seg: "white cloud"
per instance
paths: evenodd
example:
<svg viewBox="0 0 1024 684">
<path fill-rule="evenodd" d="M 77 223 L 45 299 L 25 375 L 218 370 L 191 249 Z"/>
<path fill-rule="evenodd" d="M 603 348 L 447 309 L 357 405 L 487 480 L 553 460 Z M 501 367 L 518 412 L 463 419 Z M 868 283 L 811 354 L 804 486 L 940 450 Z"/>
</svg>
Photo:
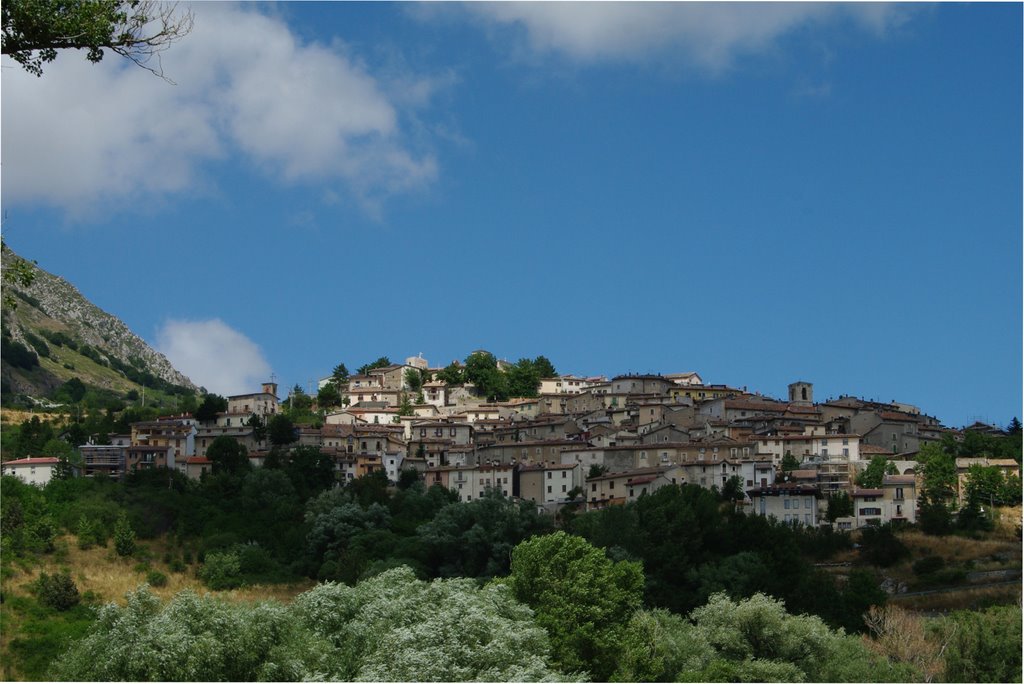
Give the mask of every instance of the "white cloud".
<svg viewBox="0 0 1024 684">
<path fill-rule="evenodd" d="M 401 122 L 405 111 L 423 104 L 396 100 L 388 83 L 376 78 L 335 45 L 303 44 L 281 20 L 238 5 L 196 2 L 194 31 L 161 55 L 163 71 L 178 85 L 170 84 L 112 54 L 93 65 L 74 51 L 64 51 L 37 79 L 4 57 L 3 142 L 3 201 L 53 204 L 72 213 L 148 201 L 170 193 L 202 188 L 204 162 L 238 154 L 285 182 L 317 182 L 347 190 L 371 209 L 385 196 L 423 185 L 436 177 L 437 165 L 431 154 L 411 149 Z M 402 79 L 429 93 L 433 81 L 405 74 Z"/>
<path fill-rule="evenodd" d="M 871 31 L 881 32 L 900 20 L 897 7 L 882 3 L 821 4 L 815 3 L 657 2 L 480 2 L 463 4 L 462 8 L 487 25 L 518 27 L 524 31 L 528 49 L 535 55 L 557 53 L 581 63 L 609 61 L 643 61 L 667 55 L 682 59 L 710 72 L 718 72 L 728 67 L 737 56 L 765 50 L 784 34 L 811 24 L 846 16 Z"/>
<path fill-rule="evenodd" d="M 202 321 L 169 320 L 157 333 L 155 347 L 168 358 L 175 367 L 196 383 L 215 393 L 226 395 L 257 391 L 259 383 L 267 381 L 271 368 L 259 347 L 245 335 L 229 326 L 219 319 Z"/>
</svg>

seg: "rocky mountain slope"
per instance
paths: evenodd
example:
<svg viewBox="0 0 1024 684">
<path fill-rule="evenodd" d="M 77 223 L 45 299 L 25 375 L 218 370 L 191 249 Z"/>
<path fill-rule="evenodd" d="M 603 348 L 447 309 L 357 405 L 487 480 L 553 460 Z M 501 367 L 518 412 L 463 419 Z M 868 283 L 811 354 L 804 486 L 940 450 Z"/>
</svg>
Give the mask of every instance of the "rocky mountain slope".
<svg viewBox="0 0 1024 684">
<path fill-rule="evenodd" d="M 77 377 L 89 385 L 120 392 L 142 386 L 153 387 L 177 386 L 196 390 L 191 380 L 175 369 L 165 356 L 152 348 L 115 316 L 100 309 L 88 300 L 69 282 L 36 266 L 34 281 L 28 286 L 7 282 L 3 282 L 5 305 L 3 309 L 2 333 L 5 353 L 0 359 L 4 390 L 36 397 L 42 396 L 72 377 Z M 18 353 L 19 346 L 35 355 L 39 365 L 22 362 L 24 355 Z M 6 246 L 2 257 L 5 272 L 16 255 Z"/>
</svg>

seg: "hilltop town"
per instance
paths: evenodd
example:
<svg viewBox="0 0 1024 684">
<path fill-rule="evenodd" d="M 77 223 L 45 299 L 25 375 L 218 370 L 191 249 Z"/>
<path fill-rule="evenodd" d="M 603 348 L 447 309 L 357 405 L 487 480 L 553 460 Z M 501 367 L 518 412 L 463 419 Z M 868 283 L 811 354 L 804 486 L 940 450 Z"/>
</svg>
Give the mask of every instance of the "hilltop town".
<svg viewBox="0 0 1024 684">
<path fill-rule="evenodd" d="M 793 381 L 784 400 L 748 393 L 745 389 L 706 383 L 698 372 L 646 375 L 536 377 L 531 395 L 492 401 L 460 371 L 462 363 L 433 369 L 423 357 L 410 357 L 400 364 L 382 362 L 347 377 L 331 376 L 319 382 L 321 403 L 338 405 L 319 407 L 296 386 L 283 400 L 275 383 L 264 383 L 258 392 L 227 397 L 224 409 L 207 416 L 185 414 L 132 423 L 130 434 L 110 435 L 109 444 L 81 444 L 81 476 L 104 474 L 117 478 L 140 469 L 169 467 L 197 480 L 216 468 L 209 449 L 227 437 L 242 446 L 252 466 L 262 466 L 273 447 L 314 446 L 333 460 L 339 484 L 379 471 L 396 484 L 404 472 L 454 491 L 462 502 L 481 498 L 491 488 L 509 497 L 530 501 L 553 515 L 567 506 L 592 510 L 629 502 L 671 484 L 693 484 L 726 492 L 746 511 L 815 527 L 824 521 L 829 498 L 842 493 L 854 504 L 829 520 L 839 529 L 857 529 L 865 525 L 916 521 L 918 496 L 917 455 L 926 444 L 961 438 L 962 431 L 946 427 L 914 405 L 883 403 L 846 396 L 816 402 L 812 382 Z M 4 471 L 44 485 L 58 459 L 42 457 L 4 463 Z M 957 497 L 962 499 L 966 475 L 972 465 L 996 467 L 1007 478 L 1021 474 L 1016 459 L 957 458 Z M 320 419 L 307 424 L 286 422 L 285 437 L 268 435 L 268 425 L 299 401 L 319 410 Z M 503 373 L 514 366 L 480 350 L 468 358 Z M 885 473 L 868 486 L 858 486 L 873 459 L 886 461 Z M 965 430 L 1001 434 L 1000 428 L 978 423 Z"/>
</svg>

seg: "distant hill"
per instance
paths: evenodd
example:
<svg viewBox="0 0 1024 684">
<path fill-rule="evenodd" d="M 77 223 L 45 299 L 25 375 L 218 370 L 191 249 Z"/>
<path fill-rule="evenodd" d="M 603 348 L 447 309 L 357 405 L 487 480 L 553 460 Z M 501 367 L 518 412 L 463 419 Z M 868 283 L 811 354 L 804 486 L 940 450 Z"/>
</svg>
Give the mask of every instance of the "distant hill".
<svg viewBox="0 0 1024 684">
<path fill-rule="evenodd" d="M 4 295 L 11 295 L 16 307 L 5 306 L 2 313 L 2 352 L 0 356 L 0 378 L 5 405 L 11 403 L 12 396 L 26 395 L 32 401 L 46 403 L 45 397 L 72 378 L 77 378 L 87 386 L 118 395 L 143 391 L 143 387 L 161 392 L 178 393 L 198 390 L 191 380 L 173 367 L 166 357 L 153 349 L 119 319 L 94 305 L 66 280 L 37 267 L 34 282 L 28 287 L 4 282 Z M 6 246 L 2 257 L 5 268 L 16 256 Z"/>
</svg>

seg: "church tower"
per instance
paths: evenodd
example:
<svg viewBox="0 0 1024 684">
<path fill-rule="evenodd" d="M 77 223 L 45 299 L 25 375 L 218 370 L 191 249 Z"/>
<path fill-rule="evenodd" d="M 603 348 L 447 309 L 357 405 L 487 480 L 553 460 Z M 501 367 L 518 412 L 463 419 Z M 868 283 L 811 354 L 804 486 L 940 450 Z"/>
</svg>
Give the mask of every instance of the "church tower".
<svg viewBox="0 0 1024 684">
<path fill-rule="evenodd" d="M 798 381 L 788 385 L 789 393 L 789 402 L 801 404 L 813 404 L 813 383 Z"/>
</svg>

